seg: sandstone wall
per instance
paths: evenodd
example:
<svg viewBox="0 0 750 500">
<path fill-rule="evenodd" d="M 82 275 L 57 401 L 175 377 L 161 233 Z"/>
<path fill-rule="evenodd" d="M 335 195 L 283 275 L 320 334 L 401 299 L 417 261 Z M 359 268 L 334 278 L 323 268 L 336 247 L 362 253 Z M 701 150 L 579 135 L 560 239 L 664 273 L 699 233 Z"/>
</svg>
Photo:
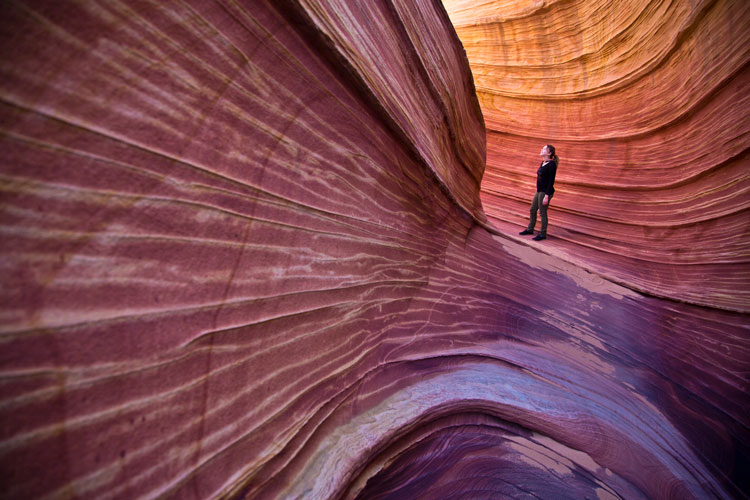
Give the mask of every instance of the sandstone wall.
<svg viewBox="0 0 750 500">
<path fill-rule="evenodd" d="M 748 475 L 748 317 L 735 306 L 745 290 L 735 282 L 735 298 L 718 300 L 719 284 L 705 295 L 712 308 L 640 294 L 631 273 L 618 274 L 625 287 L 558 256 L 542 253 L 503 234 L 502 205 L 523 206 L 526 170 L 503 192 L 498 169 L 504 157 L 526 161 L 533 139 L 519 124 L 514 136 L 497 125 L 517 113 L 484 113 L 490 136 L 485 154 L 485 128 L 471 73 L 448 16 L 438 1 L 103 1 L 57 2 L 7 1 L 0 6 L 0 279 L 0 496 L 4 498 L 494 498 L 532 492 L 542 498 L 698 498 L 739 496 Z M 560 207 L 571 203 L 573 186 L 586 186 L 582 174 L 561 176 Z M 496 229 L 488 223 L 479 198 L 486 153 L 489 162 L 483 198 Z M 743 212 L 731 207 L 717 224 L 728 229 Z M 597 188 L 610 200 L 631 192 L 606 185 Z M 561 136 L 564 165 L 578 165 Z M 704 195 L 697 182 L 684 185 L 698 200 Z M 493 134 L 515 137 L 516 147 L 495 140 Z M 588 211 L 580 218 L 612 229 Z M 679 296 L 664 282 L 664 295 Z"/>
<path fill-rule="evenodd" d="M 750 99 L 750 3 L 733 0 L 678 1 L 644 0 L 629 2 L 551 0 L 541 2 L 444 0 L 470 61 L 487 127 L 487 167 L 482 194 L 486 212 L 495 224 L 509 232 L 526 224 L 539 151 L 546 142 L 555 145 L 561 160 L 549 229 L 566 253 L 582 257 L 587 267 L 644 292 L 699 304 L 747 312 L 750 306 L 750 177 L 747 167 Z"/>
</svg>

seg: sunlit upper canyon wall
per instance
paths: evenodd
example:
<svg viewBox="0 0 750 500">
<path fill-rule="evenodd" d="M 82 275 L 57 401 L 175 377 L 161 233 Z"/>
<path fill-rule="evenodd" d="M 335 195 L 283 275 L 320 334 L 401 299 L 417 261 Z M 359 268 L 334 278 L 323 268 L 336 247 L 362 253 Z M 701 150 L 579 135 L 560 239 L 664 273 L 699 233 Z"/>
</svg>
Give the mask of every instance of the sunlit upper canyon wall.
<svg viewBox="0 0 750 500">
<path fill-rule="evenodd" d="M 568 255 L 576 255 L 585 266 L 643 292 L 698 304 L 747 312 L 750 307 L 750 182 L 748 159 L 750 132 L 750 73 L 747 66 L 750 59 L 750 2 L 733 0 L 681 1 L 642 0 L 626 2 L 582 1 L 444 0 L 445 5 L 467 52 L 487 128 L 487 167 L 481 192 L 485 210 L 495 225 L 509 232 L 526 225 L 539 151 L 546 142 L 556 146 L 560 159 L 549 231 Z"/>
<path fill-rule="evenodd" d="M 628 3 L 617 8 L 597 2 L 447 4 L 432 0 L 55 1 L 0 2 L 0 498 L 465 499 L 469 498 L 632 499 L 740 498 L 749 487 L 747 174 L 740 165 L 746 156 L 747 2 Z M 550 217 L 550 239 L 538 244 L 519 239 L 541 146 L 555 143 L 562 160 Z"/>
</svg>

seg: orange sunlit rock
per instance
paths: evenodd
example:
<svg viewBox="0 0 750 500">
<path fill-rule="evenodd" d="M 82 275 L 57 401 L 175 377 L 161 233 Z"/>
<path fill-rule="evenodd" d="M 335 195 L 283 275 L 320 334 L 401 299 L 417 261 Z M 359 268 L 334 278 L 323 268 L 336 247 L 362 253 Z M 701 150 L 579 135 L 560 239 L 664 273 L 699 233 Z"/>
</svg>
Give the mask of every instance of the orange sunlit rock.
<svg viewBox="0 0 750 500">
<path fill-rule="evenodd" d="M 483 207 L 494 224 L 510 233 L 526 224 L 539 151 L 546 142 L 555 145 L 560 158 L 554 201 L 550 209 L 550 231 L 564 253 L 578 257 L 585 266 L 623 284 L 654 295 L 705 305 L 741 311 L 750 310 L 750 277 L 748 229 L 750 225 L 750 177 L 747 165 L 750 99 L 750 51 L 750 3 L 732 1 L 668 2 L 548 1 L 544 2 L 443 0 L 467 53 L 487 127 L 487 167 L 482 187 Z"/>
</svg>

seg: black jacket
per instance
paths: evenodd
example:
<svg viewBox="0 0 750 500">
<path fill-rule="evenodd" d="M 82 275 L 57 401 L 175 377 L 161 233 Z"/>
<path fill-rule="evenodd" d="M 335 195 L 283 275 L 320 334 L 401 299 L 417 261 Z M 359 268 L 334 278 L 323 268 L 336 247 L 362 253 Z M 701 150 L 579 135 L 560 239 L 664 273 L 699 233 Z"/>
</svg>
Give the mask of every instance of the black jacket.
<svg viewBox="0 0 750 500">
<path fill-rule="evenodd" d="M 553 160 L 546 163 L 542 162 L 537 172 L 537 192 L 543 192 L 551 197 L 554 193 L 554 184 L 556 173 L 557 163 Z"/>
</svg>

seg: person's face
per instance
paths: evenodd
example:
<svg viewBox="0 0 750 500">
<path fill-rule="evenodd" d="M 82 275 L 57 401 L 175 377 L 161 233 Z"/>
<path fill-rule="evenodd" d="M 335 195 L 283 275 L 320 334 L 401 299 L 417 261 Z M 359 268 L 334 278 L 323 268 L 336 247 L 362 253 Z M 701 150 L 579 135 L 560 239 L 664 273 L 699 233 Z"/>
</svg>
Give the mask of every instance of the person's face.
<svg viewBox="0 0 750 500">
<path fill-rule="evenodd" d="M 541 149 L 540 156 L 547 156 L 549 155 L 549 151 L 546 145 Z"/>
</svg>

